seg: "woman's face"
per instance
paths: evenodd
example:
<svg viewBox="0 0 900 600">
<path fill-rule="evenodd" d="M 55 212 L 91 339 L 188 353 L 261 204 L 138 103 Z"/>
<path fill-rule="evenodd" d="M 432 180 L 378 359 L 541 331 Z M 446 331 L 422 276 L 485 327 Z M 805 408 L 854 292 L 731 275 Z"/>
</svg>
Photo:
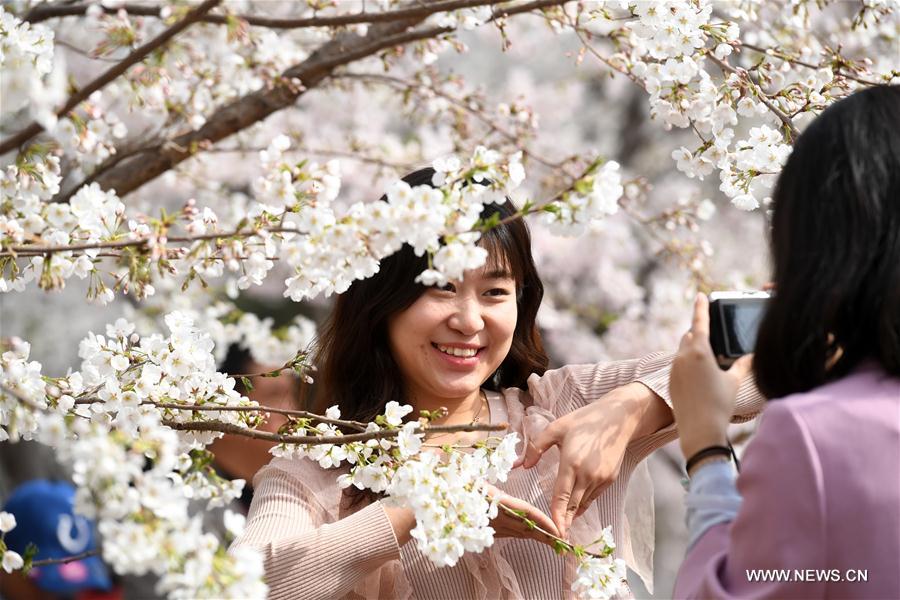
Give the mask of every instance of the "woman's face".
<svg viewBox="0 0 900 600">
<path fill-rule="evenodd" d="M 403 376 L 410 400 L 420 409 L 442 405 L 452 408 L 455 400 L 461 400 L 476 393 L 508 355 L 517 321 L 516 282 L 509 273 L 491 268 L 467 272 L 463 280 L 452 282 L 442 288 L 430 287 L 410 307 L 389 319 L 388 332 L 391 352 Z M 442 400 L 452 401 L 441 405 Z"/>
</svg>

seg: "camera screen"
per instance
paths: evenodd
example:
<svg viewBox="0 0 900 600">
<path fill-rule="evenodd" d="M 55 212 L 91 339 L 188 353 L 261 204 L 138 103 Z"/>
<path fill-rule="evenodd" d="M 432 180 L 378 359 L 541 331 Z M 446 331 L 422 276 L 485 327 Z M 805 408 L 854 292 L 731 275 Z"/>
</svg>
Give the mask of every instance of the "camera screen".
<svg viewBox="0 0 900 600">
<path fill-rule="evenodd" d="M 731 357 L 751 353 L 754 349 L 758 330 L 765 308 L 765 302 L 743 302 L 735 304 L 728 303 L 723 306 L 725 326 L 725 339 L 726 349 Z"/>
</svg>

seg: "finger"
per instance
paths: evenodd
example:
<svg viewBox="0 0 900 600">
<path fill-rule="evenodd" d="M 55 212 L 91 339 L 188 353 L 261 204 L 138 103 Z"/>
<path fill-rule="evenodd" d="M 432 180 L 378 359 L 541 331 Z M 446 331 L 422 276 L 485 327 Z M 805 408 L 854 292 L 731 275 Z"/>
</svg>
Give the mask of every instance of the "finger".
<svg viewBox="0 0 900 600">
<path fill-rule="evenodd" d="M 577 512 L 575 514 L 576 518 L 581 516 L 592 504 L 596 499 L 600 492 L 599 490 L 601 486 L 597 486 L 586 490 L 585 491 L 580 502 Z"/>
<path fill-rule="evenodd" d="M 522 466 L 527 469 L 532 467 L 539 462 L 540 458 L 547 449 L 557 443 L 556 429 L 552 424 L 540 433 L 532 438 L 526 445 L 525 453 L 521 461 Z"/>
<path fill-rule="evenodd" d="M 693 333 L 691 329 L 684 334 L 680 340 L 678 348 L 679 352 L 686 348 L 693 340 Z"/>
<path fill-rule="evenodd" d="M 694 311 L 692 320 L 691 333 L 695 336 L 699 336 L 708 337 L 709 333 L 709 304 L 708 299 L 704 293 L 698 293 L 695 298 L 694 305 Z"/>
<path fill-rule="evenodd" d="M 544 513 L 540 509 L 521 499 L 510 495 L 504 495 L 501 504 L 510 509 L 524 513 L 525 518 L 533 522 L 534 525 L 555 536 L 559 537 L 559 532 L 555 523 Z M 519 537 L 524 531 L 528 536 L 537 539 L 544 537 L 542 533 L 536 531 L 527 524 L 521 517 L 509 515 L 508 516 L 515 524 L 513 527 Z"/>
<path fill-rule="evenodd" d="M 565 521 L 564 525 L 560 530 L 564 538 L 567 533 L 574 519 L 577 515 L 582 502 L 585 497 L 586 487 L 583 483 L 576 482 L 568 501 L 565 514 Z"/>
<path fill-rule="evenodd" d="M 576 478 L 574 469 L 563 461 L 560 466 L 554 486 L 550 510 L 550 516 L 560 531 L 564 531 L 569 504 Z"/>
<path fill-rule="evenodd" d="M 740 357 L 730 367 L 727 372 L 731 376 L 738 382 L 743 381 L 748 376 L 752 369 L 753 354 L 749 354 Z"/>
<path fill-rule="evenodd" d="M 775 290 L 775 283 L 770 281 L 765 283 L 760 288 L 764 291 L 771 292 Z"/>
<path fill-rule="evenodd" d="M 557 537 L 562 537 L 558 528 L 554 522 L 545 513 L 533 506 L 523 501 L 525 507 L 521 509 L 525 511 L 527 516 L 536 526 L 550 534 Z M 523 525 L 528 533 L 532 535 L 535 539 L 541 539 L 545 537 L 542 533 L 530 528 L 523 523 Z"/>
</svg>

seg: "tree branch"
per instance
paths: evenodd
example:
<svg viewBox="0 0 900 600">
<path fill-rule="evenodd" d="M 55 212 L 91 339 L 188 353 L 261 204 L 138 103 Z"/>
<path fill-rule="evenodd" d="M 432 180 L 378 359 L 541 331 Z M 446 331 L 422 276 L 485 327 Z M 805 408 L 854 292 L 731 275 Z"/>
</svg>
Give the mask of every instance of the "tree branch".
<svg viewBox="0 0 900 600">
<path fill-rule="evenodd" d="M 64 106 L 56 112 L 57 116 L 62 116 L 66 114 L 96 91 L 101 89 L 127 71 L 130 67 L 139 62 L 154 50 L 162 46 L 223 0 L 206 0 L 201 5 L 192 10 L 182 19 L 143 45 L 136 49 L 123 60 L 71 96 Z M 26 142 L 45 129 L 35 120 L 18 133 L 12 136 L 0 144 L 0 156 Z"/>
<path fill-rule="evenodd" d="M 396 437 L 401 430 L 388 430 L 332 436 L 304 436 L 286 435 L 259 431 L 224 422 L 214 421 L 179 422 L 168 420 L 162 420 L 163 424 L 173 429 L 181 431 L 218 432 L 240 435 L 254 439 L 283 443 L 315 445 L 324 444 L 340 444 Z M 490 424 L 471 423 L 462 425 L 449 425 L 418 427 L 414 433 L 430 434 L 481 431 L 502 431 L 508 428 L 508 423 Z"/>
<path fill-rule="evenodd" d="M 275 18 L 250 15 L 205 15 L 200 19 L 202 22 L 226 24 L 230 18 L 240 19 L 250 25 L 278 29 L 293 29 L 313 27 L 332 27 L 368 23 L 380 23 L 424 16 L 436 13 L 504 2 L 509 0 L 445 0 L 425 3 L 414 7 L 382 12 L 360 12 L 352 14 L 298 18 Z M 78 16 L 85 15 L 90 4 L 65 5 L 42 4 L 31 9 L 22 20 L 34 23 L 57 17 Z M 105 13 L 113 15 L 122 10 L 131 15 L 140 16 L 161 17 L 161 6 L 150 6 L 131 4 L 126 4 L 122 7 L 116 8 L 99 5 Z"/>
<path fill-rule="evenodd" d="M 444 99 L 457 108 L 473 116 L 487 126 L 491 133 L 497 133 L 520 148 L 525 155 L 551 169 L 559 169 L 565 161 L 555 162 L 533 152 L 523 145 L 519 137 L 499 124 L 481 110 L 472 107 L 463 100 L 434 87 L 419 82 L 376 73 L 359 73 L 351 72 L 334 75 L 332 79 L 345 79 L 383 83 L 387 85 L 408 89 L 426 89 L 439 97 Z"/>
<path fill-rule="evenodd" d="M 756 95 L 783 124 L 788 131 L 793 141 L 799 136 L 799 131 L 794 124 L 791 118 L 786 114 L 768 98 L 764 91 L 754 82 L 745 70 L 740 70 L 719 59 L 710 51 L 706 56 L 721 68 L 724 71 L 733 73 L 745 80 L 748 84 L 756 93 Z"/>
<path fill-rule="evenodd" d="M 74 555 L 62 558 L 52 559 L 45 559 L 31 562 L 31 567 L 40 567 L 50 565 L 65 564 L 93 556 L 99 555 L 100 551 L 97 549 L 90 550 Z"/>
<path fill-rule="evenodd" d="M 4 250 L 0 251 L 0 256 L 12 256 L 25 255 L 29 256 L 47 254 L 56 252 L 98 249 L 106 249 L 121 248 L 147 245 L 150 240 L 146 238 L 137 239 L 64 245 L 50 245 L 46 246 L 28 245 L 15 245 L 9 246 Z M 257 229 L 201 234 L 189 236 L 176 236 L 167 238 L 166 243 L 191 243 L 197 241 L 222 239 L 234 237 L 251 237 L 263 232 L 274 233 L 302 233 L 298 229 L 281 227 L 267 227 Z"/>
<path fill-rule="evenodd" d="M 872 86 L 881 84 L 883 82 L 873 81 L 858 77 L 845 71 L 841 63 L 836 64 L 833 60 L 824 65 L 818 65 L 803 61 L 782 51 L 775 49 L 768 49 L 741 41 L 740 47 L 747 49 L 783 60 L 789 63 L 815 70 L 826 67 L 833 67 L 840 76 L 857 82 L 866 85 Z"/>
<path fill-rule="evenodd" d="M 266 406 L 226 406 L 204 405 L 185 405 L 174 403 L 145 402 L 145 404 L 154 406 L 159 409 L 193 411 L 256 412 L 266 412 L 308 419 L 337 426 L 349 427 L 361 432 L 365 432 L 367 424 L 361 422 L 327 418 L 307 411 L 291 409 L 282 409 Z"/>
<path fill-rule="evenodd" d="M 452 31 L 448 26 L 406 31 L 447 3 L 428 3 L 429 12 L 420 14 L 416 17 L 392 21 L 370 28 L 365 36 L 347 33 L 338 36 L 318 49 L 303 62 L 288 69 L 281 75 L 285 81 L 300 80 L 303 88 L 287 85 L 278 85 L 249 94 L 217 110 L 200 129 L 188 132 L 163 142 L 159 152 L 122 162 L 95 180 L 105 190 L 113 189 L 122 197 L 190 157 L 196 148 L 215 143 L 264 119 L 273 113 L 293 104 L 302 94 L 318 85 L 337 68 L 376 53 L 381 50 L 440 35 Z M 535 0 L 515 7 L 496 9 L 491 20 L 562 4 L 571 0 Z"/>
</svg>

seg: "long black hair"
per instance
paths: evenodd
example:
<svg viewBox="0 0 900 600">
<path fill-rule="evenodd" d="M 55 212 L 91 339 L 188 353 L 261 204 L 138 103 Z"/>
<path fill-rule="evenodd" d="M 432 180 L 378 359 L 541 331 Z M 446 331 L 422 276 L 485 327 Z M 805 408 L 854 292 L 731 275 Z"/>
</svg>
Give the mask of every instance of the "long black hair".
<svg viewBox="0 0 900 600">
<path fill-rule="evenodd" d="M 805 391 L 845 375 L 865 358 L 872 358 L 891 374 L 900 375 L 900 86 L 875 86 L 842 99 L 820 114 L 799 138 L 775 186 L 771 238 L 776 293 L 761 324 L 753 361 L 758 387 L 769 399 Z"/>
<path fill-rule="evenodd" d="M 382 260 L 377 275 L 354 282 L 348 290 L 337 297 L 331 313 L 321 329 L 316 349 L 317 383 L 315 392 L 317 408 L 338 404 L 343 418 L 367 422 L 383 411 L 385 404 L 392 400 L 403 403 L 406 399 L 403 377 L 390 351 L 387 331 L 389 318 L 411 306 L 428 288 L 414 281 L 417 275 L 428 267 L 426 256 L 416 256 L 412 248 L 406 244 L 398 252 Z M 548 361 L 535 319 L 543 296 L 543 286 L 533 261 L 530 234 L 522 219 L 515 219 L 486 231 L 479 243 L 489 251 L 488 261 L 509 269 L 516 282 L 518 318 L 509 354 L 483 387 L 495 390 L 506 387 L 526 387 L 526 380 L 531 373 L 544 374 Z M 496 214 L 501 221 L 516 212 L 509 200 L 502 204 L 487 204 L 480 217 L 486 219 Z M 427 168 L 408 174 L 403 180 L 411 186 L 432 185 L 433 169 Z"/>
</svg>

